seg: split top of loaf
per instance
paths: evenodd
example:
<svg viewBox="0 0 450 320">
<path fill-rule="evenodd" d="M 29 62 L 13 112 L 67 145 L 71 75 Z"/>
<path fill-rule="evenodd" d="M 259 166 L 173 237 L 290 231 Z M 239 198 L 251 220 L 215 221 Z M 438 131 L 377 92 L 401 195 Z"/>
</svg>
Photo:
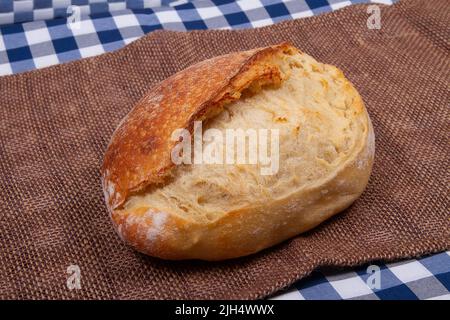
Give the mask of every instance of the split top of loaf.
<svg viewBox="0 0 450 320">
<path fill-rule="evenodd" d="M 152 88 L 121 124 L 114 134 L 105 157 L 102 173 L 106 201 L 120 235 L 139 250 L 153 255 L 171 258 L 202 258 L 214 260 L 251 253 L 310 228 L 349 204 L 360 194 L 366 185 L 372 162 L 374 149 L 373 135 L 369 120 L 360 96 L 340 70 L 333 66 L 320 63 L 286 43 L 281 45 L 218 57 L 197 64 L 175 75 Z M 184 128 L 194 134 L 195 121 L 202 121 L 202 133 L 214 129 L 226 136 L 227 129 L 248 130 L 276 130 L 278 137 L 277 146 L 268 145 L 268 153 L 277 151 L 279 157 L 270 163 L 216 164 L 174 164 L 170 153 L 179 141 L 172 139 L 173 130 Z M 229 240 L 225 225 L 236 226 L 234 232 L 248 232 L 250 236 L 266 223 L 271 223 L 264 209 L 270 207 L 286 217 L 273 219 L 273 223 L 290 224 L 289 217 L 303 214 L 303 219 L 292 217 L 295 226 L 277 227 L 282 235 L 272 235 L 275 229 L 267 227 L 258 243 L 236 247 L 239 240 Z M 241 226 L 245 219 L 229 222 L 230 216 L 244 212 L 257 213 L 267 218 L 248 230 Z M 207 235 L 213 243 L 216 238 L 220 240 L 219 256 L 202 254 L 202 250 L 214 249 L 214 243 L 209 247 L 201 241 Z M 224 141 L 202 141 L 203 150 L 220 150 L 225 160 L 225 150 L 210 147 Z M 337 196 L 335 208 L 321 202 L 324 198 Z M 337 191 L 332 188 L 340 184 L 343 188 Z M 214 227 L 218 230 L 217 234 L 209 234 Z M 247 161 L 251 151 L 247 149 L 245 155 Z M 311 210 L 322 205 L 324 210 Z M 308 212 L 313 212 L 315 216 L 308 217 Z M 338 178 L 345 171 L 346 175 Z"/>
</svg>

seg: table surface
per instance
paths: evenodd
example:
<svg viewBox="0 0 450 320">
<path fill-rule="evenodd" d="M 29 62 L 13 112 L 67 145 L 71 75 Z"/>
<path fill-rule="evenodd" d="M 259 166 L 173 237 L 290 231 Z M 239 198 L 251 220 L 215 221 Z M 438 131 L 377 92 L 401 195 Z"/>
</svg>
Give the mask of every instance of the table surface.
<svg viewBox="0 0 450 320">
<path fill-rule="evenodd" d="M 0 75 L 14 74 L 97 55 L 120 48 L 149 32 L 158 29 L 178 30 L 255 28 L 290 19 L 302 18 L 325 13 L 356 3 L 380 3 L 389 5 L 397 1 L 331 0 L 245 0 L 240 1 L 224 0 L 177 0 L 27 0 L 17 1 L 7 0 L 0 2 Z M 310 276 L 299 281 L 286 290 L 276 294 L 270 299 L 292 299 L 296 300 L 323 299 L 450 299 L 450 251 L 421 258 L 386 264 L 381 262 L 350 269 L 314 271 Z M 79 22 L 69 25 L 67 21 L 75 21 Z"/>
</svg>

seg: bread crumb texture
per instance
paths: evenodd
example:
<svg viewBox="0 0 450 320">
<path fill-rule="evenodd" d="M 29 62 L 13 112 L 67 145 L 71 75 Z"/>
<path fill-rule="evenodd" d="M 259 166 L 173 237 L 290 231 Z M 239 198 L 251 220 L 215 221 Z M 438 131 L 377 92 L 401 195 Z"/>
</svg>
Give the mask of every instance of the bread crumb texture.
<svg viewBox="0 0 450 320">
<path fill-rule="evenodd" d="M 252 88 L 243 92 L 240 99 L 225 105 L 223 111 L 218 115 L 204 123 L 203 132 L 210 128 L 219 129 L 225 137 L 225 129 L 279 129 L 279 171 L 273 175 L 260 175 L 260 164 L 219 164 L 181 165 L 176 167 L 168 184 L 130 196 L 125 204 L 126 211 L 133 211 L 140 207 L 151 207 L 176 214 L 184 218 L 200 221 L 213 221 L 219 219 L 228 212 L 241 210 L 246 208 L 263 206 L 267 203 L 288 197 L 292 194 L 318 184 L 352 156 L 366 128 L 358 115 L 363 111 L 361 103 L 354 103 L 360 98 L 356 91 L 343 76 L 342 72 L 333 66 L 320 63 L 306 54 L 300 52 L 274 57 L 282 76 L 282 84 L 275 86 L 268 85 L 256 90 Z M 358 165 L 363 166 L 364 159 L 359 159 Z M 322 194 L 326 194 L 327 190 L 322 190 Z"/>
</svg>

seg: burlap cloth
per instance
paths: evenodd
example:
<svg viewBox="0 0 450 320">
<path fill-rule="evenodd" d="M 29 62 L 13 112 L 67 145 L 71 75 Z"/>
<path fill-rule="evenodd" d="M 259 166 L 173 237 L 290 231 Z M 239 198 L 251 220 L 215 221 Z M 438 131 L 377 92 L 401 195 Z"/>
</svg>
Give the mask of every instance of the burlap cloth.
<svg viewBox="0 0 450 320">
<path fill-rule="evenodd" d="M 305 276 L 318 266 L 351 266 L 374 260 L 392 260 L 445 250 L 450 247 L 449 180 L 449 33 L 448 24 L 450 20 L 447 0 L 403 2 L 390 7 L 381 7 L 381 30 L 367 29 L 367 5 L 352 6 L 327 15 L 285 22 L 265 28 L 239 31 L 153 32 L 121 50 L 100 56 L 31 72 L 0 78 L 0 298 L 120 298 L 254 298 L 265 297 Z M 212 263 L 195 261 L 167 262 L 147 257 L 134 251 L 122 243 L 114 232 L 105 208 L 98 170 L 109 138 L 121 119 L 151 85 L 194 63 L 219 54 L 278 43 L 286 39 L 319 60 L 340 67 L 361 93 L 374 124 L 377 148 L 374 170 L 367 190 L 351 208 L 310 232 L 253 256 L 224 262 Z M 81 289 L 69 291 L 66 285 L 68 265 L 79 265 L 81 272 Z"/>
</svg>

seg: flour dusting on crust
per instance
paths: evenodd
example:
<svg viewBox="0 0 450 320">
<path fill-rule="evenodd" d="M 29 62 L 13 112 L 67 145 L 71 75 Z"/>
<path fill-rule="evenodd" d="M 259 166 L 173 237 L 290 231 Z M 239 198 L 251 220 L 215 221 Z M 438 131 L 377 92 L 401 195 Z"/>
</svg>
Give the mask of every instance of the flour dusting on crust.
<svg viewBox="0 0 450 320">
<path fill-rule="evenodd" d="M 165 212 L 155 211 L 151 209 L 150 209 L 144 214 L 148 217 L 151 217 L 152 221 L 152 225 L 147 231 L 147 232 L 146 236 L 148 241 L 154 241 L 162 231 L 163 230 L 167 220 L 167 213 Z"/>
<path fill-rule="evenodd" d="M 373 159 L 375 152 L 375 139 L 374 132 L 372 127 L 370 118 L 368 118 L 369 126 L 369 130 L 367 138 L 367 146 L 365 152 L 361 155 L 359 157 L 356 161 L 356 166 L 360 169 L 364 169 L 370 159 Z"/>
</svg>

